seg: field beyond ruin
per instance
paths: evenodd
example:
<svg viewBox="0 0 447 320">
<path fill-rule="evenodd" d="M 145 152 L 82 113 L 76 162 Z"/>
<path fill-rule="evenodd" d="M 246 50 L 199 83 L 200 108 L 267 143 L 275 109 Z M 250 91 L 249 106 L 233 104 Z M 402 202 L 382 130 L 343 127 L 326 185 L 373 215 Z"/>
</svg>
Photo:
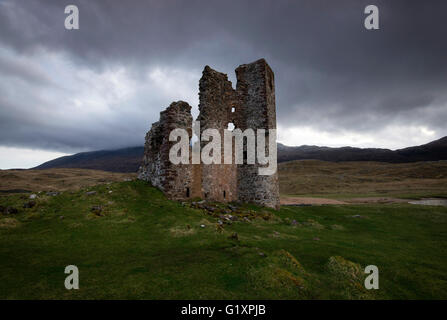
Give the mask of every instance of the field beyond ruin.
<svg viewBox="0 0 447 320">
<path fill-rule="evenodd" d="M 330 162 L 315 160 L 298 160 L 278 164 L 280 191 L 283 198 L 290 197 L 302 197 L 340 199 L 362 198 L 366 197 L 377 198 L 385 197 L 394 198 L 447 197 L 447 161 L 433 161 L 393 164 L 381 162 Z M 128 179 L 136 179 L 137 173 L 121 173 L 84 169 L 76 169 L 56 168 L 41 170 L 0 170 L 0 194 L 5 194 L 18 192 L 63 191 L 76 190 L 99 184 L 122 181 Z"/>
<path fill-rule="evenodd" d="M 359 198 L 379 199 L 383 198 L 390 199 L 401 198 L 405 199 L 427 197 L 447 197 L 447 161 L 432 161 L 394 164 L 379 162 L 330 162 L 315 160 L 303 160 L 301 161 L 292 161 L 279 164 L 280 192 L 283 198 L 289 196 L 311 197 L 337 199 L 358 202 Z"/>
<path fill-rule="evenodd" d="M 0 171 L 0 299 L 447 299 L 447 207 L 407 204 L 408 199 L 432 197 L 447 197 L 447 162 L 430 162 L 407 164 L 392 164 L 365 162 L 330 163 L 319 161 L 296 161 L 279 165 L 280 186 L 283 202 L 292 201 L 291 205 L 283 205 L 279 211 L 249 205 L 209 203 L 193 200 L 182 203 L 168 200 L 161 192 L 144 182 L 134 180 L 135 175 L 77 169 L 13 170 Z M 380 272 L 380 290 L 364 290 L 364 266 L 377 265 Z M 64 267 L 75 264 L 80 271 L 80 290 L 64 289 Z M 314 205 L 300 203 L 304 199 L 315 201 Z M 327 199 L 333 204 L 323 205 Z"/>
</svg>

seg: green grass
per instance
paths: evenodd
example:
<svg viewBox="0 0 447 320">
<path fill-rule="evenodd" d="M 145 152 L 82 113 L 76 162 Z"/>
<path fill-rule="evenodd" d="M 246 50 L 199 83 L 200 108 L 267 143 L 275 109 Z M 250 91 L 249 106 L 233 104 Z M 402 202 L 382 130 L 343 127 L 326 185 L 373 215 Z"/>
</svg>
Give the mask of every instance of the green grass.
<svg viewBox="0 0 447 320">
<path fill-rule="evenodd" d="M 67 191 L 55 197 L 39 196 L 36 207 L 23 210 L 26 195 L 10 195 L 0 197 L 0 206 L 16 206 L 21 211 L 16 215 L 0 216 L 0 299 L 447 299 L 447 208 L 404 204 L 294 207 L 284 207 L 278 211 L 246 205 L 242 211 L 260 217 L 247 222 L 234 222 L 220 230 L 217 226 L 217 219 L 203 211 L 166 199 L 161 192 L 138 180 L 97 186 L 89 189 L 98 191 L 95 195 L 86 195 L 84 190 L 74 192 Z M 364 267 L 371 264 L 377 265 L 380 272 L 380 289 L 370 291 L 363 289 Z M 80 290 L 69 290 L 64 289 L 64 267 L 72 263 L 80 270 Z M 103 216 L 97 216 L 89 210 L 95 205 L 103 205 Z M 239 241 L 230 237 L 236 231 Z M 298 221 L 300 225 L 292 225 L 292 220 Z M 266 212 L 271 218 L 265 221 Z"/>
</svg>

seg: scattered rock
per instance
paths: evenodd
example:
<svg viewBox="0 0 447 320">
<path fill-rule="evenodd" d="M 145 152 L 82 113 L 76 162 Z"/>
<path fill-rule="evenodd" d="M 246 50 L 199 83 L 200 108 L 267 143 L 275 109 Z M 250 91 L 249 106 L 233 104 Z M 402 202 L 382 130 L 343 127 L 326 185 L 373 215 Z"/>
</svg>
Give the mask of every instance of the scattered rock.
<svg viewBox="0 0 447 320">
<path fill-rule="evenodd" d="M 102 216 L 102 206 L 96 205 L 95 207 L 94 205 L 91 209 L 91 212 L 98 216 Z"/>
<path fill-rule="evenodd" d="M 90 191 L 85 193 L 87 195 L 93 195 L 97 193 L 96 191 Z"/>
<path fill-rule="evenodd" d="M 266 221 L 270 220 L 271 216 L 268 214 L 264 214 L 263 216 L 262 214 L 262 219 Z"/>
<path fill-rule="evenodd" d="M 37 195 L 35 194 L 31 194 L 29 197 L 29 199 L 36 199 L 37 197 Z"/>
<path fill-rule="evenodd" d="M 60 194 L 60 192 L 54 191 L 53 191 L 46 192 L 46 195 L 49 196 L 56 196 Z"/>
<path fill-rule="evenodd" d="M 231 221 L 236 221 L 238 220 L 237 216 L 230 215 L 228 214 L 227 214 L 219 216 L 227 223 L 230 223 L 231 225 Z"/>
<path fill-rule="evenodd" d="M 238 235 L 235 231 L 229 238 L 233 240 L 239 241 L 238 240 L 240 239 L 238 239 Z"/>
<path fill-rule="evenodd" d="M 36 204 L 37 203 L 33 200 L 29 201 L 23 204 L 23 208 L 33 208 Z"/>
<path fill-rule="evenodd" d="M 9 206 L 3 209 L 3 214 L 8 215 L 18 214 L 19 213 L 18 209 Z"/>
<path fill-rule="evenodd" d="M 203 224 L 200 225 L 201 228 L 205 228 L 205 225 Z"/>
<path fill-rule="evenodd" d="M 109 195 L 110 194 L 114 191 L 109 190 L 111 191 L 108 191 Z"/>
<path fill-rule="evenodd" d="M 0 219 L 0 228 L 14 228 L 18 226 L 19 226 L 20 222 L 17 220 L 13 218 L 3 218 L 5 219 Z"/>
</svg>

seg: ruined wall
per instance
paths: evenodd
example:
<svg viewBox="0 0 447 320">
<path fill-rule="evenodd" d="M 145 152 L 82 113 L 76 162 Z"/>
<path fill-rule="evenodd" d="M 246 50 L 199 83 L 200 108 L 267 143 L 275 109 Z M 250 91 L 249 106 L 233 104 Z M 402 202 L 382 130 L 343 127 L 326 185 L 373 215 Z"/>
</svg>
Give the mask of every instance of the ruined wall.
<svg viewBox="0 0 447 320">
<path fill-rule="evenodd" d="M 263 58 L 250 64 L 241 65 L 236 69 L 237 83 L 237 93 L 239 97 L 241 106 L 241 121 L 240 125 L 242 130 L 249 128 L 254 130 L 263 129 L 276 129 L 276 111 L 275 98 L 274 75 L 271 69 Z M 271 175 L 258 175 L 258 169 L 260 165 L 256 161 L 256 164 L 243 164 L 238 166 L 238 197 L 241 202 L 253 202 L 261 205 L 275 208 L 279 208 L 279 193 L 278 174 L 277 172 Z M 268 139 L 266 136 L 266 154 L 268 154 Z"/>
<path fill-rule="evenodd" d="M 228 79 L 226 74 L 218 72 L 206 66 L 203 71 L 199 84 L 199 110 L 200 112 L 197 120 L 200 121 L 200 129 L 201 135 L 207 129 L 217 129 L 221 137 L 221 159 L 220 164 L 216 164 L 202 165 L 202 171 L 201 172 L 203 197 L 210 200 L 225 201 L 237 201 L 237 188 L 236 184 L 237 176 L 237 168 L 235 164 L 224 164 L 224 146 L 223 142 L 224 132 L 230 122 L 232 122 L 231 113 L 232 108 L 235 103 L 236 95 L 231 83 Z M 208 143 L 202 141 L 202 148 Z"/>
<path fill-rule="evenodd" d="M 159 188 L 169 197 L 173 199 L 183 199 L 188 197 L 192 191 L 192 174 L 191 165 L 187 164 L 173 165 L 169 159 L 169 150 L 176 142 L 169 141 L 169 135 L 171 131 L 177 128 L 182 128 L 188 131 L 190 137 L 192 123 L 191 108 L 188 103 L 181 101 L 173 102 L 165 111 L 160 113 L 160 120 L 152 125 L 151 130 L 147 133 L 145 143 L 145 149 L 143 159 L 143 163 L 140 168 L 138 178 L 142 180 L 148 181 L 154 186 Z"/>
<path fill-rule="evenodd" d="M 199 109 L 200 133 L 209 128 L 218 130 L 221 137 L 221 164 L 210 164 L 172 165 L 169 160 L 169 151 L 174 142 L 169 142 L 169 132 L 176 128 L 182 128 L 188 130 L 190 137 L 192 120 L 190 112 L 191 107 L 185 102 L 180 101 L 172 104 L 164 111 L 160 113 L 160 121 L 153 124 L 151 129 L 146 136 L 145 152 L 142 166 L 138 178 L 148 181 L 165 192 L 168 197 L 175 199 L 182 199 L 196 197 L 217 201 L 232 201 L 251 202 L 268 207 L 279 208 L 279 190 L 277 173 L 269 176 L 258 175 L 259 164 L 250 164 L 236 165 L 234 161 L 234 139 L 233 143 L 233 164 L 224 164 L 224 131 L 230 123 L 243 131 L 248 128 L 256 129 L 276 129 L 276 116 L 274 74 L 264 59 L 240 66 L 236 69 L 237 81 L 237 86 L 235 91 L 226 74 L 215 71 L 208 66 L 204 68 L 199 84 Z M 202 140 L 202 149 L 208 142 Z M 265 147 L 268 149 L 268 140 Z"/>
</svg>

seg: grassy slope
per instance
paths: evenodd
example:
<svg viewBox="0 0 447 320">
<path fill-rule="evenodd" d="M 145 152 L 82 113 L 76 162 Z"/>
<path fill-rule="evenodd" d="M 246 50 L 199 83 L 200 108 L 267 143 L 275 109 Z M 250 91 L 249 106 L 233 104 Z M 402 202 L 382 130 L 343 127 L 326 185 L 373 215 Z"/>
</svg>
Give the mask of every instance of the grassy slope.
<svg viewBox="0 0 447 320">
<path fill-rule="evenodd" d="M 134 181 L 95 186 L 98 194 L 87 196 L 85 190 L 67 191 L 55 197 L 40 196 L 36 208 L 21 210 L 17 216 L 0 217 L 0 299 L 15 299 L 128 298 L 143 299 L 272 299 L 395 298 L 399 299 L 420 298 L 447 299 L 447 208 L 404 205 L 326 206 L 314 207 L 284 207 L 278 212 L 252 207 L 258 214 L 269 213 L 273 216 L 270 220 L 255 219 L 250 222 L 236 222 L 225 227 L 222 233 L 216 226 L 217 219 L 200 210 L 182 206 L 179 202 L 167 201 L 160 192 L 144 183 Z M 380 290 L 373 292 L 363 290 L 363 268 L 370 264 L 378 265 L 380 272 Z M 78 265 L 80 272 L 80 291 L 64 289 L 64 267 L 70 264 Z M 25 202 L 24 195 L 0 196 L 0 205 L 14 205 L 19 208 Z M 103 205 L 105 215 L 99 218 L 89 211 L 92 205 Z M 362 269 L 348 261 L 334 258 L 328 263 L 332 256 L 340 256 L 361 265 Z M 238 232 L 239 241 L 228 239 L 233 232 Z M 297 226 L 290 223 L 294 218 L 302 224 Z M 365 218 L 352 218 L 359 213 Z"/>
<path fill-rule="evenodd" d="M 95 185 L 99 183 L 110 182 L 115 182 L 122 181 L 127 178 L 136 176 L 136 174 L 107 172 L 98 170 L 57 168 L 58 169 L 36 170 L 22 170 L 18 169 L 8 170 L 0 170 L 0 194 L 18 190 L 39 192 L 37 191 L 56 191 L 75 190 L 81 188 Z"/>
</svg>

